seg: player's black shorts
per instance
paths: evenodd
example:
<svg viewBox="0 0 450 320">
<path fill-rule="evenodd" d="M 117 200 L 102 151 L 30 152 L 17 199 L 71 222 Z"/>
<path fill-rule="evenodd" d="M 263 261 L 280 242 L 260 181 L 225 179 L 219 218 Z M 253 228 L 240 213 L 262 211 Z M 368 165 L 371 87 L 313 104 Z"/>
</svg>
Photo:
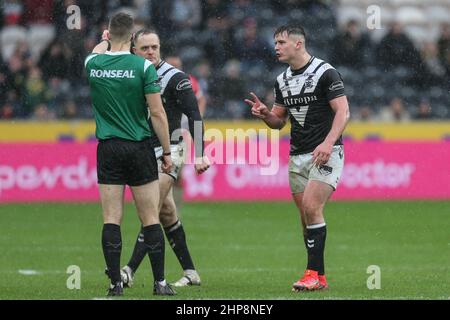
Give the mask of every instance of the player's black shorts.
<svg viewBox="0 0 450 320">
<path fill-rule="evenodd" d="M 99 184 L 111 184 L 135 186 L 140 186 L 158 179 L 157 163 L 154 151 L 149 139 L 141 141 L 132 141 L 115 138 L 104 140 L 99 141 L 97 148 L 97 175 Z"/>
</svg>

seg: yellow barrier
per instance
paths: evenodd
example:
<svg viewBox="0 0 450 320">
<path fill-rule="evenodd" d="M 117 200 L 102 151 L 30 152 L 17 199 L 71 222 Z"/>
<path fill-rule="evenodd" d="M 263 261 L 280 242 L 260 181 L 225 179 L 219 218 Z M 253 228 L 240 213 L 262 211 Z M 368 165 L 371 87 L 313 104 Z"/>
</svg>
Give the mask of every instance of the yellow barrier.
<svg viewBox="0 0 450 320">
<path fill-rule="evenodd" d="M 56 142 L 66 137 L 69 139 L 71 138 L 76 141 L 86 141 L 95 134 L 95 122 L 91 121 L 63 121 L 47 122 L 25 121 L 9 121 L 7 122 L 0 122 L 0 142 Z"/>
<path fill-rule="evenodd" d="M 0 121 L 0 142 L 54 142 L 64 140 L 71 140 L 81 142 L 94 139 L 95 125 L 94 121 L 63 121 L 47 122 L 25 121 Z M 450 137 L 450 122 L 421 122 L 399 123 L 350 122 L 345 132 L 346 137 L 356 140 L 361 140 L 369 138 L 378 138 L 384 140 L 418 140 L 422 141 L 439 140 Z M 205 125 L 207 129 L 216 129 L 215 133 L 221 133 L 225 138 L 227 129 L 241 129 L 245 131 L 253 129 L 258 130 L 268 128 L 260 121 L 206 121 Z M 289 135 L 289 126 L 287 126 L 280 132 L 280 136 Z"/>
</svg>

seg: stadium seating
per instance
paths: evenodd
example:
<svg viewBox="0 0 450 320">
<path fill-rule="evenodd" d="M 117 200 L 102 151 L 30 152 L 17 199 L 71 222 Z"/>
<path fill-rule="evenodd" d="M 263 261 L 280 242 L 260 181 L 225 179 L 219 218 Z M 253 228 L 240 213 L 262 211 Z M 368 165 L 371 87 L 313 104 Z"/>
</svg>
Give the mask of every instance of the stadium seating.
<svg viewBox="0 0 450 320">
<path fill-rule="evenodd" d="M 406 34 L 413 42 L 420 57 L 420 51 L 426 42 L 437 42 L 441 34 L 441 23 L 450 22 L 450 0 L 351 0 L 329 1 L 315 1 L 299 2 L 297 6 L 280 2 L 277 9 L 272 1 L 256 1 L 249 4 L 250 12 L 257 12 L 251 17 L 256 21 L 258 28 L 258 35 L 269 52 L 273 52 L 273 30 L 281 24 L 300 22 L 305 27 L 308 39 L 308 50 L 314 55 L 330 62 L 340 71 L 346 84 L 347 94 L 354 109 L 367 104 L 374 110 L 378 110 L 389 102 L 394 92 L 402 97 L 408 109 L 413 110 L 421 100 L 429 100 L 436 115 L 450 117 L 450 94 L 435 81 L 420 87 L 420 91 L 414 86 L 421 86 L 423 81 L 421 71 L 413 71 L 406 66 L 381 66 L 377 47 L 388 31 L 392 22 L 401 23 Z M 202 24 L 195 29 L 178 27 L 170 24 L 169 18 L 160 21 L 168 24 L 155 26 L 164 31 L 163 53 L 178 53 L 182 59 L 186 71 L 193 72 L 200 61 L 206 61 L 211 69 L 211 76 L 200 81 L 209 85 L 204 89 L 210 105 L 205 116 L 215 119 L 226 117 L 236 117 L 225 110 L 224 105 L 233 105 L 233 100 L 227 101 L 226 95 L 219 100 L 211 90 L 221 86 L 220 77 L 223 68 L 229 59 L 241 59 L 236 49 L 241 47 L 244 24 L 240 23 L 248 16 L 248 12 L 234 8 L 230 9 L 234 4 L 230 2 L 223 13 L 224 19 L 219 19 L 223 25 L 214 29 L 207 27 L 210 17 L 204 16 Z M 58 25 L 55 21 L 55 25 L 43 24 L 6 25 L 0 31 L 1 53 L 6 64 L 19 43 L 27 43 L 30 51 L 29 55 L 37 64 L 43 51 L 54 38 L 60 36 L 58 28 L 65 28 L 65 23 Z M 335 46 L 336 39 L 350 20 L 357 20 L 359 30 L 368 35 L 371 45 L 365 54 L 361 65 L 351 65 L 333 61 L 333 57 L 339 54 L 339 45 Z M 241 61 L 243 67 L 240 77 L 245 84 L 245 89 L 263 95 L 272 89 L 274 77 L 283 70 L 284 66 L 275 62 L 272 56 L 258 61 Z M 88 87 L 81 71 L 79 71 L 78 78 L 70 79 L 70 98 L 77 106 L 77 116 L 83 118 L 92 117 Z M 88 48 L 97 40 L 102 25 L 98 22 L 79 37 L 86 43 L 79 43 L 63 50 L 66 52 L 74 47 L 82 48 L 78 53 L 77 64 L 71 70 L 82 70 L 82 62 L 86 53 L 83 48 Z M 149 22 L 152 14 L 146 13 L 145 1 L 136 1 L 136 7 L 120 7 L 118 1 L 107 5 L 105 15 L 122 10 L 137 14 L 141 20 Z M 379 6 L 381 27 L 374 29 L 367 28 L 367 19 L 372 13 L 371 6 Z M 239 14 L 232 17 L 228 15 L 237 10 Z M 73 52 L 68 55 L 73 58 Z M 57 110 L 56 114 L 63 114 Z"/>
<path fill-rule="evenodd" d="M 4 61 L 8 61 L 15 49 L 17 45 L 21 42 L 25 42 L 27 39 L 27 32 L 25 28 L 21 26 L 9 26 L 1 29 L 1 53 Z"/>
<path fill-rule="evenodd" d="M 38 58 L 41 53 L 54 38 L 55 36 L 55 30 L 54 26 L 50 25 L 31 25 L 28 30 L 27 36 L 27 40 L 31 51 L 32 57 Z"/>
</svg>

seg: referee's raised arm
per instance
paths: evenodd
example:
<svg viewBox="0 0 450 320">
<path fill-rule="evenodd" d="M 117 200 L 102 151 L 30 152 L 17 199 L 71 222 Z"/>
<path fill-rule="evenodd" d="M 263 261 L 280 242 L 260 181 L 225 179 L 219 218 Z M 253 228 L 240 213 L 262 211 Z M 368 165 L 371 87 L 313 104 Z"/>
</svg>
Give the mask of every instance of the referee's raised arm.
<svg viewBox="0 0 450 320">
<path fill-rule="evenodd" d="M 92 52 L 92 53 L 101 54 L 102 54 L 111 49 L 111 45 L 109 31 L 107 29 L 103 31 L 101 39 L 101 42 L 95 46 Z"/>
</svg>

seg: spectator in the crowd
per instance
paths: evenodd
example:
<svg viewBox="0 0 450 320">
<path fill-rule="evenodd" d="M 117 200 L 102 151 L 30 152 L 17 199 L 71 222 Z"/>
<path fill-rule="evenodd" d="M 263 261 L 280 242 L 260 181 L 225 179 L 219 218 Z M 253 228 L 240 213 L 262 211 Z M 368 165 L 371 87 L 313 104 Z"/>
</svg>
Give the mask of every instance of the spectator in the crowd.
<svg viewBox="0 0 450 320">
<path fill-rule="evenodd" d="M 0 31 L 4 26 L 4 7 L 2 6 L 0 6 Z"/>
<path fill-rule="evenodd" d="M 173 1 L 152 1 L 151 18 L 151 23 L 158 31 L 162 39 L 170 39 L 173 35 L 174 26 L 172 20 L 167 17 L 171 16 L 173 9 Z"/>
<path fill-rule="evenodd" d="M 135 23 L 137 19 L 139 21 L 145 20 L 143 21 L 151 21 L 151 13 L 154 9 L 155 6 L 159 5 L 156 1 L 140 0 L 133 0 L 135 1 L 133 3 L 136 9 Z"/>
<path fill-rule="evenodd" d="M 41 56 L 39 63 L 39 67 L 41 68 L 44 79 L 48 80 L 49 78 L 56 77 L 61 79 L 68 76 L 68 70 L 69 64 L 74 63 L 67 58 L 68 52 L 68 48 L 63 45 L 60 41 L 56 39 L 46 48 Z"/>
<path fill-rule="evenodd" d="M 242 32 L 240 33 L 236 32 L 233 40 L 234 42 L 234 48 L 235 56 L 242 64 L 242 70 L 247 71 L 255 67 L 259 68 L 263 68 L 266 62 L 273 56 L 272 52 L 273 50 L 271 46 L 269 49 L 269 43 L 264 40 L 260 35 L 257 22 L 252 16 L 244 20 Z"/>
<path fill-rule="evenodd" d="M 200 87 L 198 79 L 193 74 L 189 73 L 184 69 L 182 60 L 181 59 L 178 55 L 172 54 L 170 54 L 165 56 L 164 60 L 169 64 L 180 70 L 184 71 L 189 77 L 189 79 L 191 83 L 192 89 L 197 99 L 198 107 L 199 111 L 203 118 L 203 116 L 206 110 L 206 98 L 203 92 L 201 87 Z"/>
<path fill-rule="evenodd" d="M 231 2 L 228 10 L 228 14 L 232 21 L 232 25 L 241 25 L 246 17 L 258 17 L 258 10 L 253 1 L 247 0 L 237 0 Z"/>
<path fill-rule="evenodd" d="M 271 88 L 267 90 L 264 96 L 264 103 L 267 105 L 273 106 L 273 105 L 275 102 L 274 92 L 272 88 Z"/>
<path fill-rule="evenodd" d="M 103 1 L 81 0 L 61 0 L 57 1 L 54 1 L 53 16 L 52 24 L 54 25 L 58 34 L 65 33 L 68 29 L 67 24 L 69 16 L 75 13 L 72 11 L 67 12 L 68 8 L 73 5 L 79 6 L 81 14 L 80 18 L 86 21 L 82 22 L 90 26 L 95 26 L 95 28 L 88 28 L 94 30 L 98 28 L 102 30 L 106 29 L 100 27 L 101 22 L 107 20 L 106 15 L 107 3 L 110 3 L 114 1 Z"/>
<path fill-rule="evenodd" d="M 19 2 L 24 3 L 24 20 L 27 25 L 40 24 L 51 24 L 53 21 L 54 6 L 55 0 L 24 0 Z"/>
<path fill-rule="evenodd" d="M 334 49 L 332 53 L 332 60 L 335 64 L 358 68 L 365 65 L 370 55 L 370 51 L 372 50 L 370 39 L 367 33 L 363 33 L 360 24 L 355 20 L 350 20 L 347 24 L 345 30 L 344 30 L 338 34 L 334 43 Z"/>
<path fill-rule="evenodd" d="M 377 50 L 378 63 L 381 65 L 386 72 L 391 71 L 391 69 L 400 66 L 402 66 L 419 76 L 418 67 L 420 67 L 421 63 L 420 55 L 413 43 L 404 32 L 402 27 L 398 22 L 394 22 L 386 35 L 382 39 L 378 45 Z"/>
<path fill-rule="evenodd" d="M 128 0 L 96 1 L 88 0 L 4 0 L 0 6 L 0 33 L 8 27 L 29 32 L 34 29 L 43 40 L 20 41 L 18 37 L 13 37 L 16 47 L 10 42 L 2 67 L 0 61 L 0 106 L 2 118 L 31 116 L 36 103 L 44 103 L 47 108 L 59 117 L 71 118 L 74 112 L 64 111 L 71 100 L 76 104 L 76 117 L 92 117 L 92 109 L 83 65 L 87 52 L 91 52 L 101 35 L 101 31 L 107 28 L 107 18 L 110 13 L 124 9 L 133 11 L 144 25 L 151 24 L 161 31 L 161 37 L 166 39 L 166 46 L 189 56 L 184 45 L 195 46 L 200 52 L 201 61 L 195 60 L 195 68 L 191 63 L 193 59 L 185 61 L 197 78 L 210 106 L 205 113 L 205 118 L 236 118 L 245 113 L 240 108 L 241 97 L 236 101 L 240 89 L 234 83 L 240 84 L 244 88 L 248 79 L 260 79 L 258 90 L 262 96 L 269 85 L 266 74 L 276 73 L 284 67 L 275 62 L 269 29 L 271 25 L 257 26 L 260 21 L 271 22 L 271 18 L 296 19 L 300 17 L 309 28 L 311 35 L 310 43 L 318 56 L 326 56 L 335 53 L 330 59 L 333 64 L 344 65 L 356 72 L 367 66 L 390 75 L 381 84 L 385 89 L 393 83 L 400 93 L 409 95 L 402 98 L 414 99 L 416 93 L 410 94 L 404 87 L 411 87 L 426 98 L 430 86 L 443 88 L 432 91 L 433 99 L 439 99 L 433 114 L 440 115 L 441 105 L 449 104 L 446 98 L 446 81 L 450 81 L 450 23 L 443 24 L 438 43 L 424 43 L 419 52 L 398 23 L 393 23 L 384 37 L 376 46 L 372 44 L 363 27 L 351 20 L 335 38 L 335 17 L 334 2 L 329 0 L 281 0 L 261 1 L 240 0 L 232 1 L 210 0 L 170 0 L 166 1 Z M 383 110 L 383 115 L 373 113 L 375 109 L 361 107 L 354 110 L 355 119 L 386 118 L 396 119 L 396 112 Z M 78 5 L 81 10 L 81 29 L 69 30 L 66 25 L 68 14 L 66 10 L 69 5 Z M 225 66 L 229 60 L 239 60 L 239 77 L 232 85 L 226 84 Z M 364 92 L 355 90 L 354 104 L 364 101 Z M 194 29 L 195 42 L 185 42 L 192 37 L 188 33 L 174 32 Z M 56 31 L 56 38 L 47 39 L 44 30 Z M 30 76 L 35 73 L 36 63 L 42 73 L 37 80 Z M 44 88 L 45 94 L 35 94 L 36 88 Z M 314 32 L 318 29 L 322 30 L 321 36 L 314 37 Z M 360 81 L 356 74 L 354 80 L 356 88 Z M 221 90 L 230 90 L 230 97 Z M 24 25 L 27 29 L 14 27 Z M 8 47 L 2 43 L 2 50 Z"/>
<path fill-rule="evenodd" d="M 4 103 L 6 98 L 6 93 L 9 88 L 10 84 L 9 81 L 10 77 L 9 75 L 9 71 L 6 65 L 7 64 L 4 64 L 2 59 L 0 55 L 0 105 Z"/>
<path fill-rule="evenodd" d="M 6 92 L 5 93 L 5 99 L 1 102 L 0 103 L 0 119 L 9 119 L 17 117 L 20 117 L 22 112 L 22 107 L 20 102 L 15 91 L 14 90 L 10 90 Z"/>
<path fill-rule="evenodd" d="M 14 114 L 14 108 L 9 102 L 5 102 L 0 104 L 0 119 L 9 119 L 13 118 Z"/>
<path fill-rule="evenodd" d="M 53 111 L 51 111 L 45 103 L 39 103 L 34 107 L 32 117 L 33 120 L 44 121 L 52 120 L 55 119 L 55 115 Z"/>
<path fill-rule="evenodd" d="M 215 68 L 219 68 L 223 66 L 228 59 L 232 58 L 232 30 L 230 26 L 230 20 L 226 13 L 227 12 L 219 12 L 212 16 L 208 16 L 206 29 L 203 33 L 202 37 L 203 49 L 205 54 L 209 59 L 214 69 Z"/>
<path fill-rule="evenodd" d="M 19 25 L 22 21 L 24 10 L 23 6 L 22 1 L 16 0 L 5 0 L 2 5 L 3 17 L 3 26 L 15 25 Z"/>
<path fill-rule="evenodd" d="M 410 120 L 411 118 L 409 112 L 405 109 L 404 104 L 402 99 L 398 97 L 396 97 L 391 100 L 389 105 L 383 108 L 379 116 L 379 120 L 381 121 L 388 122 L 405 122 Z"/>
<path fill-rule="evenodd" d="M 244 117 L 249 113 L 249 109 L 242 99 L 246 93 L 246 84 L 242 78 L 240 61 L 236 60 L 229 60 L 224 67 L 223 70 L 224 77 L 219 78 L 214 81 L 216 84 L 216 90 L 213 94 L 213 96 L 218 98 L 217 102 L 211 104 L 211 107 L 225 108 L 225 113 L 227 117 L 235 119 Z"/>
<path fill-rule="evenodd" d="M 203 59 L 193 68 L 193 75 L 197 78 L 199 86 L 204 96 L 206 105 L 209 105 L 211 101 L 210 94 L 210 83 L 212 80 L 212 72 L 210 63 L 207 59 Z M 205 108 L 203 115 L 202 113 L 203 118 L 207 118 L 214 112 L 209 108 Z"/>
<path fill-rule="evenodd" d="M 424 100 L 422 100 L 419 105 L 418 104 L 417 110 L 414 116 L 414 119 L 419 120 L 429 120 L 433 118 L 431 105 L 430 104 L 428 101 Z"/>
<path fill-rule="evenodd" d="M 318 7 L 322 8 L 327 7 L 326 1 L 316 0 L 282 0 L 284 1 L 276 0 L 271 0 L 271 5 L 273 9 L 277 12 L 281 14 L 286 14 L 290 11 L 295 9 L 308 10 L 306 11 L 313 10 Z"/>
<path fill-rule="evenodd" d="M 13 118 L 14 114 L 14 107 L 9 103 L 3 103 L 5 104 L 0 104 L 0 119 L 9 119 Z"/>
<path fill-rule="evenodd" d="M 224 1 L 220 0 L 204 0 L 202 4 L 202 17 L 203 15 L 202 28 L 207 29 L 217 22 L 217 20 L 225 20 L 225 24 L 228 28 L 228 3 Z"/>
<path fill-rule="evenodd" d="M 437 85 L 441 84 L 444 79 L 446 72 L 445 68 L 439 58 L 439 54 L 437 45 L 433 42 L 425 42 L 423 46 L 422 52 L 423 70 L 423 78 L 427 85 Z"/>
<path fill-rule="evenodd" d="M 16 43 L 16 46 L 14 50 L 13 56 L 17 56 L 18 57 L 23 61 L 26 66 L 30 66 L 31 60 L 30 49 L 28 43 L 24 41 L 20 41 Z"/>
<path fill-rule="evenodd" d="M 71 91 L 71 87 L 69 81 L 65 79 L 57 77 L 53 77 L 47 80 L 47 84 L 50 92 L 49 96 L 51 97 L 48 103 L 49 108 L 56 110 L 62 108 L 66 101 L 72 97 L 74 93 Z"/>
<path fill-rule="evenodd" d="M 444 68 L 445 68 L 447 77 L 450 81 L 450 23 L 449 23 L 442 25 L 441 33 L 440 37 L 438 41 L 438 45 L 439 57 Z"/>
<path fill-rule="evenodd" d="M 24 84 L 24 105 L 26 109 L 25 111 L 28 115 L 34 112 L 39 104 L 42 110 L 43 106 L 40 104 L 44 104 L 48 103 L 52 97 L 51 92 L 48 87 L 46 82 L 43 80 L 41 71 L 38 67 L 34 66 L 30 69 Z M 40 109 L 37 113 L 41 114 L 44 112 Z M 49 110 L 46 105 L 45 105 L 45 109 Z"/>
<path fill-rule="evenodd" d="M 106 24 L 100 23 L 99 28 L 92 29 L 87 27 L 88 20 L 83 13 L 80 17 L 80 29 L 71 29 L 63 28 L 54 41 L 60 44 L 64 59 L 71 61 L 66 65 L 67 72 L 66 77 L 73 83 L 79 83 L 79 80 L 83 78 L 84 66 L 84 61 L 89 51 L 90 53 L 100 37 L 99 30 L 104 30 L 108 28 Z M 88 48 L 90 43 L 92 48 Z"/>
<path fill-rule="evenodd" d="M 371 107 L 366 105 L 360 106 L 362 107 L 357 108 L 356 112 L 352 112 L 353 115 L 355 115 L 353 119 L 353 120 L 362 121 L 369 121 L 373 120 L 373 111 Z"/>
<path fill-rule="evenodd" d="M 200 25 L 202 17 L 202 12 L 200 0 L 173 0 L 173 9 L 170 16 L 171 19 L 178 30 L 182 30 L 186 28 L 193 29 L 197 29 Z"/>
<path fill-rule="evenodd" d="M 212 71 L 211 70 L 211 66 L 208 60 L 206 59 L 202 59 L 195 67 L 193 73 L 197 78 L 199 83 L 199 85 L 203 92 L 205 93 L 209 92 L 209 83 L 211 80 Z"/>
<path fill-rule="evenodd" d="M 27 71 L 27 66 L 25 65 L 25 61 L 21 56 L 13 54 L 10 59 L 8 64 L 9 72 L 9 77 L 8 82 L 10 87 L 16 92 L 17 96 L 21 97 L 23 92 Z"/>
<path fill-rule="evenodd" d="M 60 118 L 67 120 L 72 119 L 78 118 L 76 117 L 80 116 L 78 114 L 76 105 L 74 101 L 73 100 L 69 100 L 63 104 L 62 113 L 61 111 Z"/>
</svg>

